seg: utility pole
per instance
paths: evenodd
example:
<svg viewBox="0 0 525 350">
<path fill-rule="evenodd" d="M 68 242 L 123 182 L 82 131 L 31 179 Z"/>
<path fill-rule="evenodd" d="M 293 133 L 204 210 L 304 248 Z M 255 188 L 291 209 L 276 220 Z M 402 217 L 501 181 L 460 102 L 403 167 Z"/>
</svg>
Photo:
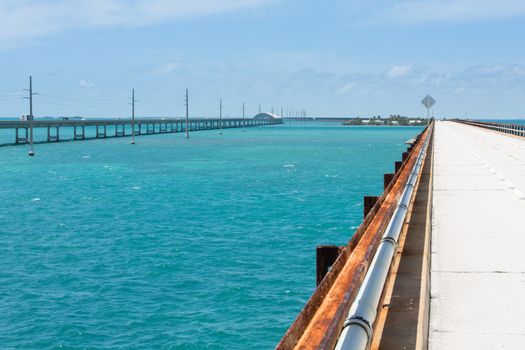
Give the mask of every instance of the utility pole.
<svg viewBox="0 0 525 350">
<path fill-rule="evenodd" d="M 219 135 L 222 135 L 222 97 L 220 100 L 220 107 L 219 105 L 220 113 L 219 128 L 220 132 L 219 130 Z"/>
<path fill-rule="evenodd" d="M 29 89 L 24 89 L 24 90 L 29 92 L 29 96 L 23 98 L 29 99 L 29 114 L 28 119 L 29 117 L 30 138 L 30 150 L 28 154 L 30 156 L 34 156 L 33 135 L 33 95 L 39 94 L 37 93 L 33 93 L 32 86 L 32 76 L 30 76 L 29 79 Z"/>
<path fill-rule="evenodd" d="M 242 110 L 243 126 L 243 132 L 245 132 L 245 104 L 243 101 Z"/>
<path fill-rule="evenodd" d="M 261 113 L 261 105 L 259 103 L 259 113 Z"/>
<path fill-rule="evenodd" d="M 281 105 L 281 110 L 280 115 L 281 119 L 283 116 L 283 108 Z"/>
<path fill-rule="evenodd" d="M 135 100 L 134 87 L 132 90 L 132 103 L 131 101 L 132 109 L 131 125 L 132 131 L 132 139 L 131 144 L 134 145 L 135 143 L 135 102 L 138 102 Z"/>
<path fill-rule="evenodd" d="M 186 119 L 186 129 L 185 138 L 188 139 L 189 137 L 189 97 L 188 90 L 186 87 L 185 100 L 185 107 L 186 115 L 185 113 Z"/>
</svg>

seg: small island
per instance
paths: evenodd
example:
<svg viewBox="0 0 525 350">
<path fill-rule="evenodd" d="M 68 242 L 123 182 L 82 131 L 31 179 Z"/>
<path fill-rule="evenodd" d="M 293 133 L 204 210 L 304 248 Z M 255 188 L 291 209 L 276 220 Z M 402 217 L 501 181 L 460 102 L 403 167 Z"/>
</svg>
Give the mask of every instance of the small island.
<svg viewBox="0 0 525 350">
<path fill-rule="evenodd" d="M 391 115 L 387 118 L 383 118 L 378 115 L 371 118 L 364 118 L 358 117 L 354 118 L 350 118 L 343 123 L 343 125 L 383 125 L 406 126 L 420 126 L 428 124 L 426 118 L 412 118 L 404 116 L 398 115 Z"/>
</svg>

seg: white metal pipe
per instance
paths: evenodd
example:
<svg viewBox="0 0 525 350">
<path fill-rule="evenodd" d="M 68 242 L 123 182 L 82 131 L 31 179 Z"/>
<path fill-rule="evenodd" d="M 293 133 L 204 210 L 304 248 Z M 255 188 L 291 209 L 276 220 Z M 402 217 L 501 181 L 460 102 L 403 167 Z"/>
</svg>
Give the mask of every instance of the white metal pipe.
<svg viewBox="0 0 525 350">
<path fill-rule="evenodd" d="M 429 141 L 429 137 L 427 137 L 413 167 L 402 194 L 398 201 L 396 209 L 390 220 L 367 273 L 354 302 L 350 309 L 343 328 L 335 348 L 337 350 L 364 350 L 368 348 L 373 332 L 372 325 L 374 324 L 380 300 L 394 255 L 396 251 L 399 237 L 403 227 L 410 203 L 428 145 Z"/>
</svg>

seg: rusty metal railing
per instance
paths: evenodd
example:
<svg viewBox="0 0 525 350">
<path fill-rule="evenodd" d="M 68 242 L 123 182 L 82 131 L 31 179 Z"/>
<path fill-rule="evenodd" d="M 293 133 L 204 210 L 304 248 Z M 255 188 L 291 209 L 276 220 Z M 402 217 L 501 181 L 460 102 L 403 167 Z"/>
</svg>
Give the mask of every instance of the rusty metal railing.
<svg viewBox="0 0 525 350">
<path fill-rule="evenodd" d="M 400 198 L 405 188 L 418 157 L 432 131 L 433 123 L 417 137 L 417 141 L 404 156 L 404 160 L 394 177 L 368 214 L 347 245 L 342 251 L 329 272 L 322 281 L 277 346 L 277 350 L 300 349 L 328 349 L 332 350 L 337 342 L 350 308 L 355 299 L 385 231 L 394 213 Z"/>
<path fill-rule="evenodd" d="M 464 124 L 480 127 L 516 136 L 525 137 L 525 125 L 511 124 L 500 123 L 492 122 L 483 122 L 479 121 L 458 119 L 454 119 L 453 121 Z"/>
<path fill-rule="evenodd" d="M 366 350 L 369 346 L 371 341 L 380 301 L 398 245 L 399 239 L 401 235 L 420 174 L 430 140 L 427 138 L 418 154 L 417 160 L 413 167 L 408 181 L 398 202 L 394 213 L 368 270 L 364 281 L 345 321 L 343 330 L 336 346 L 335 350 Z"/>
</svg>

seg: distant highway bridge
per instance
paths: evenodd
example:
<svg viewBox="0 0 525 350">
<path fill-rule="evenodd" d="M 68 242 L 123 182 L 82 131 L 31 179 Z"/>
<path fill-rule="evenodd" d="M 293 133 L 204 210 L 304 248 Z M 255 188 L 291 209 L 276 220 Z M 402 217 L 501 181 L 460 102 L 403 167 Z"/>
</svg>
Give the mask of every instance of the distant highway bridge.
<svg viewBox="0 0 525 350">
<path fill-rule="evenodd" d="M 12 130 L 13 141 L 0 144 L 2 146 L 31 143 L 31 128 L 45 130 L 44 138 L 33 143 L 48 143 L 64 141 L 72 141 L 136 136 L 170 133 L 176 133 L 218 129 L 255 127 L 260 126 L 273 125 L 282 123 L 281 119 L 226 118 L 216 118 L 212 119 L 194 118 L 185 119 L 181 118 L 139 118 L 135 119 L 95 119 L 77 120 L 45 119 L 4 121 L 0 121 L 0 129 L 8 129 Z M 66 137 L 60 132 L 67 128 L 70 136 Z"/>
</svg>

